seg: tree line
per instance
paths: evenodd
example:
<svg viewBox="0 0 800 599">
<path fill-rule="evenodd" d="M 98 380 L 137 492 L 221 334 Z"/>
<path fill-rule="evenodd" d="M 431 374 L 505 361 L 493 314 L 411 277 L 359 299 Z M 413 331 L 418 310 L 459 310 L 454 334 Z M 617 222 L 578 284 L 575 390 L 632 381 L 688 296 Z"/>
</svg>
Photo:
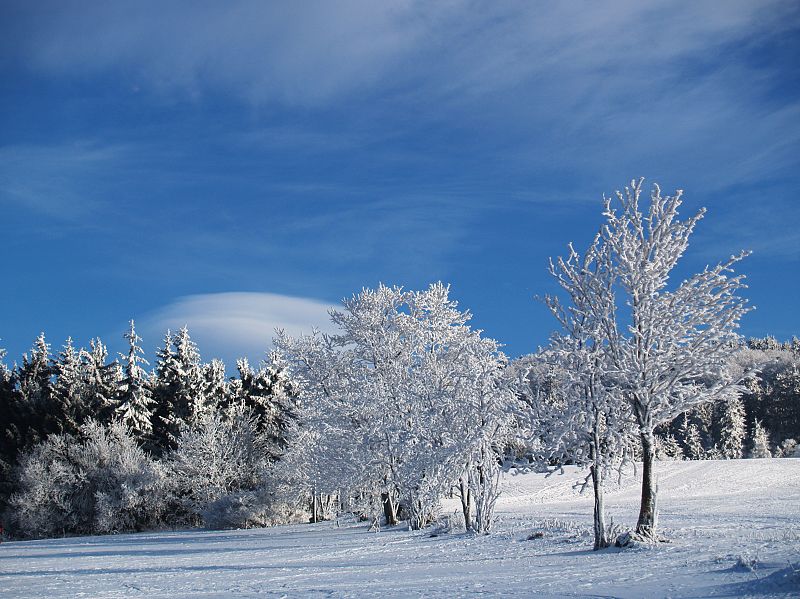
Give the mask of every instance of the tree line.
<svg viewBox="0 0 800 599">
<path fill-rule="evenodd" d="M 559 326 L 548 346 L 531 355 L 509 360 L 498 344 L 470 326 L 471 313 L 460 309 L 442 282 L 419 291 L 383 286 L 358 292 L 330 313 L 336 333 L 292 337 L 278 331 L 274 349 L 256 369 L 243 359 L 230 379 L 221 361 L 203 362 L 187 328 L 166 335 L 150 371 L 133 320 L 125 336 L 129 350 L 112 360 L 99 338 L 79 349 L 68 339 L 55 356 L 42 333 L 20 363 L 8 368 L 0 351 L 0 499 L 7 529 L 19 537 L 138 530 L 161 526 L 256 526 L 353 513 L 377 526 L 405 521 L 414 529 L 435 521 L 444 496 L 459 497 L 464 528 L 479 533 L 490 532 L 502 467 L 521 464 L 543 470 L 571 464 L 588 467 L 587 484 L 595 495 L 595 549 L 614 541 L 605 520 L 603 496 L 606 478 L 634 461 L 643 464 L 642 501 L 634 537 L 657 541 L 656 460 L 792 456 L 800 433 L 800 341 L 780 343 L 771 338 L 743 341 L 736 329 L 749 308 L 740 295 L 744 279 L 732 270 L 745 255 L 734 256 L 671 287 L 667 282 L 703 212 L 679 221 L 680 193 L 665 197 L 655 185 L 648 202 L 642 201 L 641 179 L 604 203 L 604 223 L 584 253 L 569 245 L 567 256 L 551 261 L 550 271 L 562 289 L 561 297 L 543 297 Z"/>
</svg>

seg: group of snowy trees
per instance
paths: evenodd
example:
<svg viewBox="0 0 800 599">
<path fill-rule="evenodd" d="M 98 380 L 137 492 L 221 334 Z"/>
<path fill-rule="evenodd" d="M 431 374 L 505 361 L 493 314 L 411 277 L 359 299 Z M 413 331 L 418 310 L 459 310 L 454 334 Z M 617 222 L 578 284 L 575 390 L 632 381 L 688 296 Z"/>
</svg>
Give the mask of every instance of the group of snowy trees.
<svg viewBox="0 0 800 599">
<path fill-rule="evenodd" d="M 795 453 L 800 433 L 800 340 L 780 343 L 771 337 L 760 339 L 750 339 L 733 358 L 733 367 L 742 370 L 757 370 L 756 376 L 747 377 L 743 394 L 731 398 L 727 401 L 705 404 L 683 414 L 659 430 L 663 456 L 667 459 L 733 459 L 747 457 L 792 457 Z"/>
<path fill-rule="evenodd" d="M 237 376 L 227 380 L 222 362 L 204 363 L 186 328 L 166 337 L 153 370 L 148 373 L 133 322 L 125 336 L 129 350 L 111 362 L 101 341 L 93 340 L 90 350 L 75 350 L 70 339 L 55 357 L 42 334 L 20 367 L 2 369 L 3 474 L 6 521 L 15 533 L 29 536 L 133 530 L 156 525 L 249 525 L 284 519 L 310 500 L 314 519 L 325 506 L 349 510 L 377 522 L 382 514 L 390 525 L 404 518 L 416 529 L 433 521 L 441 499 L 452 492 L 460 495 L 466 528 L 482 533 L 490 530 L 502 459 L 518 396 L 507 360 L 494 341 L 469 327 L 470 313 L 458 310 L 445 285 L 435 284 L 419 293 L 386 287 L 363 291 L 344 303 L 344 310 L 330 312 L 339 334 L 291 338 L 281 333 L 276 340 L 278 349 L 258 371 L 240 359 Z"/>
<path fill-rule="evenodd" d="M 366 289 L 344 302 L 344 311 L 331 311 L 331 318 L 339 331 L 331 336 L 318 333 L 294 339 L 280 333 L 276 343 L 300 392 L 303 406 L 298 419 L 303 431 L 288 454 L 301 462 L 296 466 L 314 492 L 337 496 L 341 502 L 359 502 L 359 510 L 384 514 L 388 523 L 397 523 L 400 511 L 414 529 L 432 522 L 441 498 L 455 489 L 461 497 L 466 529 L 484 533 L 490 529 L 503 451 L 517 397 L 506 359 L 496 344 L 468 326 L 469 313 L 459 311 L 446 286 L 438 283 L 418 292 L 383 286 L 375 290 Z"/>
<path fill-rule="evenodd" d="M 254 370 L 244 358 L 237 363 L 237 375 L 229 379 L 220 360 L 204 363 L 186 328 L 166 336 L 150 372 L 133 321 L 124 336 L 129 349 L 113 361 L 99 338 L 77 350 L 70 339 L 54 357 L 42 334 L 20 364 L 8 369 L 0 349 L 0 502 L 8 528 L 23 536 L 120 531 L 167 525 L 250 526 L 352 512 L 377 524 L 405 521 L 414 529 L 433 522 L 445 497 L 459 497 L 466 530 L 482 533 L 490 531 L 502 465 L 524 459 L 551 469 L 570 463 L 588 468 L 585 485 L 593 490 L 595 549 L 613 542 L 604 516 L 604 482 L 628 463 L 642 463 L 642 498 L 636 531 L 640 538 L 657 539 L 656 460 L 794 456 L 800 436 L 800 343 L 781 344 L 770 338 L 743 343 L 736 330 L 748 308 L 739 293 L 745 284 L 732 270 L 744 253 L 672 285 L 669 280 L 703 211 L 684 221 L 677 218 L 682 195 L 663 196 L 657 185 L 645 203 L 641 179 L 605 202 L 605 223 L 583 254 L 572 248 L 549 266 L 564 296 L 543 298 L 560 327 L 537 353 L 510 361 L 495 342 L 469 326 L 471 315 L 450 298 L 449 287 L 438 282 L 421 291 L 384 286 L 360 291 L 330 313 L 336 333 L 291 337 L 279 331 L 270 357 Z"/>
<path fill-rule="evenodd" d="M 200 522 L 235 525 L 269 521 L 270 499 L 264 491 L 266 472 L 284 450 L 291 421 L 295 418 L 295 400 L 288 378 L 275 361 L 267 360 L 256 371 L 243 359 L 237 364 L 238 376 L 228 379 L 220 360 L 204 363 L 186 328 L 166 336 L 152 373 L 147 371 L 133 321 L 125 337 L 130 348 L 112 362 L 102 341 L 92 340 L 89 350 L 76 350 L 69 338 L 60 352 L 53 357 L 43 334 L 37 339 L 30 353 L 23 356 L 22 365 L 9 369 L 0 360 L 0 416 L 2 423 L 0 466 L 3 519 L 7 529 L 24 536 L 135 530 L 156 525 L 196 524 Z M 249 494 L 260 497 L 258 510 L 243 510 Z"/>
</svg>

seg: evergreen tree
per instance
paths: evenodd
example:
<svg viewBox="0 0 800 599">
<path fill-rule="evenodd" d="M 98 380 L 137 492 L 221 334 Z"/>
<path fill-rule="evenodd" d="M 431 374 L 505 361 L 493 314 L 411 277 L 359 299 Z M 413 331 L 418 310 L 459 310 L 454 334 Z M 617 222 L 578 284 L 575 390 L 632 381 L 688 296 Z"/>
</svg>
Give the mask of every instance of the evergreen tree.
<svg viewBox="0 0 800 599">
<path fill-rule="evenodd" d="M 83 387 L 80 354 L 74 347 L 71 337 L 66 340 L 62 349 L 53 363 L 53 369 L 56 378 L 52 388 L 53 399 L 59 406 L 59 410 L 64 415 L 59 432 L 74 434 L 83 422 L 83 417 L 86 411 L 83 406 Z"/>
<path fill-rule="evenodd" d="M 702 442 L 699 429 L 695 423 L 689 421 L 688 416 L 684 413 L 684 420 L 681 429 L 681 433 L 684 441 L 685 455 L 691 460 L 701 460 L 705 458 L 705 451 Z"/>
<path fill-rule="evenodd" d="M 16 419 L 15 442 L 18 451 L 24 451 L 45 439 L 49 434 L 59 432 L 63 416 L 59 405 L 54 403 L 52 397 L 52 377 L 54 373 L 50 356 L 50 345 L 46 342 L 44 333 L 40 333 L 29 353 L 24 354 L 22 366 L 18 369 L 17 378 L 18 401 L 15 409 Z"/>
<path fill-rule="evenodd" d="M 4 511 L 7 499 L 11 492 L 11 470 L 16 458 L 17 448 L 16 444 L 15 409 L 16 405 L 13 373 L 6 365 L 4 361 L 7 352 L 0 347 L 0 514 Z"/>
<path fill-rule="evenodd" d="M 202 369 L 203 377 L 203 394 L 206 406 L 211 409 L 215 409 L 229 404 L 229 386 L 226 378 L 225 363 L 218 359 L 213 359 L 212 361 L 204 365 Z"/>
<path fill-rule="evenodd" d="M 672 434 L 668 434 L 664 436 L 660 435 L 656 435 L 657 451 L 657 458 L 663 460 L 680 460 L 684 459 L 684 453 L 682 448 L 678 442 Z"/>
<path fill-rule="evenodd" d="M 206 410 L 204 391 L 205 382 L 199 353 L 196 346 L 191 340 L 187 328 L 183 327 L 174 337 L 168 330 L 163 346 L 157 353 L 156 380 L 154 395 L 156 402 L 153 423 L 154 440 L 159 451 L 173 448 L 183 426 L 189 423 Z"/>
<path fill-rule="evenodd" d="M 84 392 L 83 405 L 85 412 L 80 419 L 81 424 L 91 418 L 105 424 L 110 422 L 117 406 L 118 387 L 122 377 L 122 370 L 117 360 L 107 364 L 108 350 L 101 340 L 97 338 L 90 341 L 90 350 L 81 350 L 81 367 L 83 375 Z"/>
<path fill-rule="evenodd" d="M 175 391 L 172 373 L 175 369 L 172 348 L 172 336 L 171 331 L 167 330 L 164 337 L 163 344 L 156 352 L 156 363 L 155 368 L 151 375 L 151 388 L 153 392 L 154 407 L 151 420 L 152 426 L 152 449 L 158 453 L 173 447 L 174 436 L 179 432 L 171 417 L 172 397 Z"/>
<path fill-rule="evenodd" d="M 751 450 L 749 456 L 751 458 L 768 458 L 772 457 L 769 445 L 769 438 L 768 434 L 759 420 L 755 420 L 754 423 Z"/>
<path fill-rule="evenodd" d="M 742 351 L 736 362 L 737 367 L 744 369 L 756 369 L 758 374 L 748 380 L 747 391 L 743 398 L 749 421 L 758 420 L 763 428 L 768 431 L 772 439 L 779 440 L 790 438 L 800 438 L 800 344 L 797 340 L 781 343 L 771 338 L 749 339 L 747 348 Z"/>
<path fill-rule="evenodd" d="M 143 340 L 136 334 L 134 321 L 130 320 L 130 330 L 123 335 L 128 342 L 129 348 L 127 354 L 119 354 L 124 364 L 124 375 L 119 384 L 118 403 L 116 410 L 116 414 L 134 437 L 140 442 L 149 437 L 152 431 L 152 424 L 151 419 L 154 402 L 146 373 L 141 365 L 149 365 L 143 357 L 144 352 L 138 344 Z"/>
<path fill-rule="evenodd" d="M 744 404 L 740 396 L 736 395 L 724 403 L 725 407 L 721 422 L 721 456 L 727 459 L 738 459 L 742 457 L 744 442 L 746 435 L 745 409 Z"/>
<path fill-rule="evenodd" d="M 237 361 L 239 376 L 233 388 L 236 399 L 250 409 L 256 417 L 259 432 L 265 435 L 269 442 L 270 453 L 273 460 L 278 458 L 288 444 L 287 433 L 296 417 L 297 408 L 293 390 L 285 369 L 277 354 L 274 352 L 269 355 L 269 361 L 264 361 L 258 371 L 254 371 L 245 357 Z"/>
</svg>

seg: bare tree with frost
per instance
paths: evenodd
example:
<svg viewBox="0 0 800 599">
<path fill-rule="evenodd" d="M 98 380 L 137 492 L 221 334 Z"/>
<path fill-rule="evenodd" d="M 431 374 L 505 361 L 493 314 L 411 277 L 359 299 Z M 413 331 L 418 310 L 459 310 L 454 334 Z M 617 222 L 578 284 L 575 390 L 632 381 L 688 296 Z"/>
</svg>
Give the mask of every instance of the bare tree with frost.
<svg viewBox="0 0 800 599">
<path fill-rule="evenodd" d="M 655 184 L 646 212 L 640 204 L 643 178 L 616 194 L 616 200 L 606 197 L 604 215 L 608 222 L 601 228 L 601 241 L 607 248 L 617 294 L 625 303 L 617 308 L 616 317 L 603 319 L 610 369 L 621 397 L 629 404 L 639 429 L 643 463 L 643 481 L 637 531 L 639 535 L 655 538 L 657 490 L 653 470 L 655 426 L 671 420 L 689 408 L 709 401 L 728 398 L 741 392 L 740 379 L 729 367 L 732 356 L 739 348 L 738 322 L 749 309 L 737 293 L 745 287 L 742 275 L 732 276 L 733 268 L 747 253 L 734 256 L 685 280 L 672 290 L 668 289 L 670 274 L 686 250 L 691 233 L 704 214 L 704 209 L 685 221 L 678 220 L 682 191 L 672 196 L 662 196 L 660 188 Z"/>
<path fill-rule="evenodd" d="M 550 261 L 550 271 L 570 300 L 566 306 L 556 297 L 549 296 L 544 299 L 563 330 L 553 335 L 548 353 L 549 362 L 559 367 L 562 388 L 559 402 L 539 402 L 536 406 L 542 426 L 548 433 L 549 457 L 560 463 L 570 462 L 580 466 L 588 466 L 594 494 L 594 550 L 609 547 L 612 540 L 605 522 L 604 481 L 610 472 L 621 467 L 628 455 L 632 420 L 629 405 L 618 401 L 609 389 L 609 367 L 604 326 L 615 322 L 615 305 L 613 273 L 607 253 L 598 236 L 582 257 L 570 244 L 568 257 Z"/>
</svg>

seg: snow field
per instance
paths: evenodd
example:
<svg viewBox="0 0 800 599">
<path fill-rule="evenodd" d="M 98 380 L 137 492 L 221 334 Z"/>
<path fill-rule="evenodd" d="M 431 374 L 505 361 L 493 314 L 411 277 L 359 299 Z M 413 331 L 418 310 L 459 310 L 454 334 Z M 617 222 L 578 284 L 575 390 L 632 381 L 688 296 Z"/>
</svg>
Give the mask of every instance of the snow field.
<svg viewBox="0 0 800 599">
<path fill-rule="evenodd" d="M 457 532 L 433 534 L 431 530 L 411 532 L 402 527 L 369 533 L 365 524 L 350 520 L 237 531 L 184 531 L 2 543 L 0 547 L 0 597 L 474 597 L 478 596 L 555 597 L 800 597 L 800 577 L 790 566 L 800 567 L 800 459 L 658 462 L 660 526 L 670 542 L 652 546 L 591 552 L 591 492 L 581 496 L 571 487 L 583 475 L 574 469 L 547 478 L 539 474 L 504 475 L 495 531 L 490 537 L 477 537 Z M 639 489 L 632 475 L 607 492 L 608 516 L 629 527 L 636 522 Z M 458 503 L 446 502 L 442 515 L 455 513 Z"/>
</svg>

